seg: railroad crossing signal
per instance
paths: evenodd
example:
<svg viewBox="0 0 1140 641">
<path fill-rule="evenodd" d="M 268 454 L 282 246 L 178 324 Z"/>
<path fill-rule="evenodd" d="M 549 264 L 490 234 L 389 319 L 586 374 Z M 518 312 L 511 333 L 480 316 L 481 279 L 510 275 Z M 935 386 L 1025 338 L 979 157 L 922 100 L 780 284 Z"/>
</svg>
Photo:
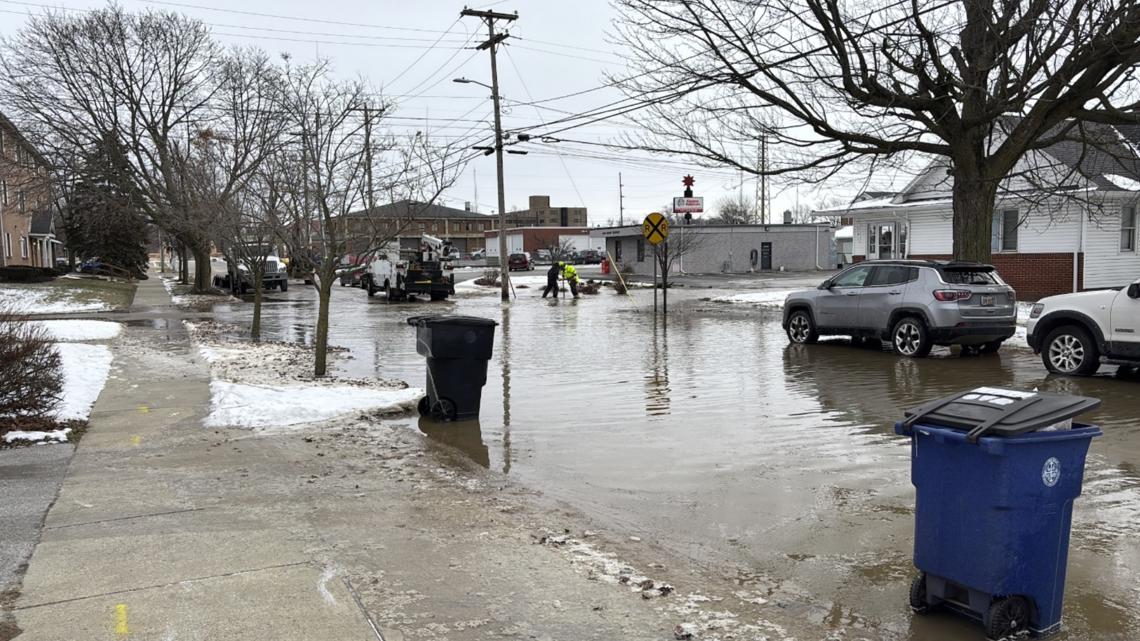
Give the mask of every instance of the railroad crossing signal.
<svg viewBox="0 0 1140 641">
<path fill-rule="evenodd" d="M 643 223 L 643 235 L 650 244 L 655 246 L 663 242 L 667 239 L 669 231 L 669 223 L 665 216 L 657 212 L 653 212 L 646 217 Z"/>
</svg>

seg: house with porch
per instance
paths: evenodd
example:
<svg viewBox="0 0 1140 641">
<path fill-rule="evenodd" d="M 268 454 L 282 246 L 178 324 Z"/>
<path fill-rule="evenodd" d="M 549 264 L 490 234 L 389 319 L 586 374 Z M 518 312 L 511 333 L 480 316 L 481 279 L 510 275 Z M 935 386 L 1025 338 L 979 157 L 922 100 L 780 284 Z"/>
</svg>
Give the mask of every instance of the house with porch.
<svg viewBox="0 0 1140 641">
<path fill-rule="evenodd" d="M 1140 204 L 1140 127 L 1084 124 L 1083 140 L 1064 140 L 1027 154 L 999 188 L 991 230 L 992 262 L 1002 277 L 1015 288 L 1023 301 L 1061 293 L 1125 285 L 1140 276 L 1140 262 L 1137 208 Z M 951 177 L 947 160 L 933 161 L 898 193 L 857 198 L 847 207 L 817 211 L 818 215 L 849 218 L 854 226 L 852 260 L 901 258 L 922 259 L 951 259 L 953 247 Z"/>
<path fill-rule="evenodd" d="M 51 220 L 51 188 L 47 161 L 8 118 L 0 113 L 0 244 L 0 267 L 17 266 L 52 266 L 55 257 L 45 265 L 40 263 L 54 238 Z M 36 218 L 45 214 L 47 225 L 34 225 Z"/>
</svg>

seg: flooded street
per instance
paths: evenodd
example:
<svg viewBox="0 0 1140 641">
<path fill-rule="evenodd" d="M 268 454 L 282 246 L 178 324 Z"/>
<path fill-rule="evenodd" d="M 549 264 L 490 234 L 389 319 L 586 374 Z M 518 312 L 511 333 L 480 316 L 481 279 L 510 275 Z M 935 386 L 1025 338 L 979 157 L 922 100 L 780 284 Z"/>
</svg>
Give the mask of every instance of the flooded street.
<svg viewBox="0 0 1140 641">
<path fill-rule="evenodd" d="M 399 378 L 422 387 L 425 367 L 405 318 L 424 313 L 461 313 L 499 321 L 479 423 L 422 427 L 428 435 L 460 448 L 474 461 L 569 504 L 608 525 L 668 549 L 772 598 L 794 615 L 850 635 L 930 641 L 983 638 L 980 628 L 947 616 L 915 617 L 907 606 L 907 589 L 914 572 L 911 562 L 914 497 L 907 440 L 894 434 L 893 425 L 908 407 L 965 388 L 987 385 L 1077 393 L 1102 399 L 1105 405 L 1091 418 L 1105 433 L 1091 445 L 1082 497 L 1075 504 L 1063 640 L 1128 640 L 1140 638 L 1140 615 L 1128 605 L 1140 599 L 1140 378 L 1118 378 L 1112 366 L 1093 379 L 1052 378 L 1024 345 L 1009 345 L 997 355 L 964 357 L 940 347 L 926 360 L 908 360 L 841 340 L 791 347 L 780 325 L 780 311 L 701 301 L 724 290 L 678 288 L 670 292 L 671 316 L 667 330 L 652 326 L 652 292 L 636 289 L 631 299 L 607 289 L 578 301 L 542 301 L 537 288 L 519 289 L 517 302 L 502 307 L 496 293 L 465 293 L 446 303 L 388 304 L 357 289 L 334 288 L 330 343 L 350 349 L 353 358 L 336 360 L 335 374 Z M 316 293 L 298 286 L 286 294 L 270 294 L 262 319 L 265 339 L 312 342 Z M 235 303 L 215 306 L 217 321 L 248 324 L 252 306 Z"/>
</svg>

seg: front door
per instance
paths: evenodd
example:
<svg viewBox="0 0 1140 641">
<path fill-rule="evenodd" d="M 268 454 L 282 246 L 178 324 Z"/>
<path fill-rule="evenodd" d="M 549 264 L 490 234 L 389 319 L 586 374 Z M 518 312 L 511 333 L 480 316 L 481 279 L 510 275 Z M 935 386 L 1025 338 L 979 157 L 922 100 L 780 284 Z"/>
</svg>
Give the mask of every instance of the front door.
<svg viewBox="0 0 1140 641">
<path fill-rule="evenodd" d="M 772 242 L 762 242 L 761 247 L 760 266 L 761 270 L 772 270 Z"/>
<path fill-rule="evenodd" d="M 816 300 L 816 308 L 818 315 L 817 323 L 821 328 L 842 329 L 851 329 L 859 327 L 859 297 L 873 268 L 869 266 L 855 266 L 839 274 L 832 279 L 830 288 L 822 292 Z"/>
</svg>

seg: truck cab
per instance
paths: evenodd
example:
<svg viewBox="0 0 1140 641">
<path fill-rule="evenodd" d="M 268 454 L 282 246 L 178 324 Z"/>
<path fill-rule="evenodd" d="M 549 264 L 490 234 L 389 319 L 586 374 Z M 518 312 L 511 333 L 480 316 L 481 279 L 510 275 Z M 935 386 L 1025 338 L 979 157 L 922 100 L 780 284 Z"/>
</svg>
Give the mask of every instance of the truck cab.
<svg viewBox="0 0 1140 641">
<path fill-rule="evenodd" d="M 1039 353 L 1046 368 L 1057 374 L 1088 376 L 1094 374 L 1103 363 L 1133 368 L 1140 367 L 1140 278 L 1125 287 L 1081 292 L 1044 298 L 1032 307 L 1027 327 L 1027 342 L 1035 353 Z"/>
<path fill-rule="evenodd" d="M 417 295 L 426 295 L 433 301 L 444 300 L 455 293 L 451 259 L 454 253 L 451 243 L 426 234 L 421 237 L 421 249 L 405 259 L 396 245 L 389 246 L 376 253 L 362 276 L 361 285 L 370 297 L 383 290 L 389 302 L 398 302 Z"/>
<path fill-rule="evenodd" d="M 227 272 L 223 275 L 214 275 L 213 280 L 214 286 L 223 289 L 228 290 L 235 294 L 244 294 L 253 287 L 251 270 L 245 262 L 240 260 L 226 259 Z M 287 291 L 288 285 L 287 272 L 280 258 L 274 254 L 270 254 L 265 257 L 264 268 L 261 286 L 268 290 L 276 288 L 283 292 Z"/>
</svg>

